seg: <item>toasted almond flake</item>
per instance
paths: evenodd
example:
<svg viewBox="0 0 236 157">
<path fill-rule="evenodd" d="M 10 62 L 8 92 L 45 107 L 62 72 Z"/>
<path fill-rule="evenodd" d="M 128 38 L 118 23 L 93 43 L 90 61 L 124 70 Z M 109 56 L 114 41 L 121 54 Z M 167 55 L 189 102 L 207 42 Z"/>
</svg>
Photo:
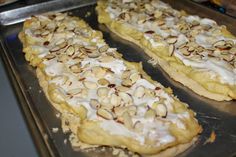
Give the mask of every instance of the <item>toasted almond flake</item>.
<svg viewBox="0 0 236 157">
<path fill-rule="evenodd" d="M 154 119 L 156 116 L 156 111 L 150 108 L 145 112 L 144 118 L 149 119 Z"/>
<path fill-rule="evenodd" d="M 137 121 L 135 122 L 133 127 L 135 132 L 142 132 L 143 128 L 143 124 L 139 121 Z"/>
<path fill-rule="evenodd" d="M 120 92 L 125 92 L 129 90 L 130 88 L 123 86 L 120 86 L 116 87 L 116 90 Z"/>
<path fill-rule="evenodd" d="M 167 43 L 172 44 L 176 43 L 177 42 L 177 38 L 175 37 L 169 37 L 171 38 L 167 38 L 166 41 Z"/>
<path fill-rule="evenodd" d="M 162 12 L 160 10 L 156 10 L 154 14 L 154 17 L 157 18 L 161 17 L 162 16 Z"/>
<path fill-rule="evenodd" d="M 75 73 L 81 73 L 82 71 L 81 66 L 80 68 L 79 64 L 75 64 L 77 65 L 72 65 L 69 67 L 72 72 Z"/>
<path fill-rule="evenodd" d="M 133 84 L 131 80 L 130 79 L 126 79 L 122 81 L 121 84 L 126 87 L 131 87 Z"/>
<path fill-rule="evenodd" d="M 116 59 L 114 57 L 110 56 L 103 56 L 99 58 L 99 61 L 104 63 L 108 63 L 114 61 Z"/>
<path fill-rule="evenodd" d="M 108 110 L 103 108 L 99 108 L 97 111 L 97 115 L 105 119 L 110 120 L 114 119 L 115 117 L 112 112 Z"/>
<path fill-rule="evenodd" d="M 172 44 L 170 45 L 169 46 L 169 51 L 168 49 L 169 53 L 169 56 L 173 56 L 175 50 L 175 46 Z"/>
<path fill-rule="evenodd" d="M 104 86 L 105 86 L 111 83 L 107 80 L 108 79 L 102 78 L 98 80 L 98 84 Z"/>
<path fill-rule="evenodd" d="M 42 32 L 41 35 L 41 36 L 45 37 L 43 36 L 46 36 L 50 34 L 50 31 L 46 30 Z"/>
<path fill-rule="evenodd" d="M 56 46 L 52 48 L 48 51 L 52 52 L 56 52 L 60 50 L 61 48 L 57 46 Z"/>
<path fill-rule="evenodd" d="M 119 92 L 118 95 L 120 96 L 124 103 L 128 103 L 128 104 L 133 102 L 133 98 L 131 97 L 132 96 L 124 92 Z"/>
<path fill-rule="evenodd" d="M 71 45 L 69 46 L 68 47 L 65 52 L 67 55 L 71 57 L 72 56 L 75 54 L 75 50 L 73 46 Z"/>
<path fill-rule="evenodd" d="M 74 89 L 68 90 L 67 93 L 71 95 L 76 95 L 80 93 L 81 91 L 81 89 L 80 88 L 76 88 Z"/>
<path fill-rule="evenodd" d="M 47 54 L 44 58 L 48 60 L 50 60 L 56 57 L 54 54 Z"/>
<path fill-rule="evenodd" d="M 122 116 L 122 119 L 123 117 L 125 127 L 129 128 L 127 129 L 132 129 L 133 125 L 133 124 L 130 114 L 128 112 L 124 112 Z"/>
<path fill-rule="evenodd" d="M 156 114 L 161 117 L 165 118 L 167 115 L 167 108 L 165 104 L 161 103 L 157 105 L 156 108 Z"/>
<path fill-rule="evenodd" d="M 88 81 L 84 81 L 83 83 L 86 88 L 89 89 L 96 89 L 97 88 L 97 84 L 94 82 Z"/>
<path fill-rule="evenodd" d="M 68 61 L 69 59 L 67 55 L 65 54 L 63 54 L 58 57 L 58 62 L 60 62 L 64 63 Z"/>
<path fill-rule="evenodd" d="M 97 51 L 93 51 L 90 53 L 88 53 L 88 57 L 91 58 L 98 58 L 101 54 Z"/>
<path fill-rule="evenodd" d="M 137 111 L 137 106 L 133 105 L 128 106 L 126 108 L 128 113 L 132 116 L 136 115 Z"/>
<path fill-rule="evenodd" d="M 218 41 L 217 41 L 214 43 L 213 44 L 214 47 L 219 48 L 223 47 L 226 43 L 224 40 L 220 40 Z"/>
<path fill-rule="evenodd" d="M 99 100 L 93 99 L 91 99 L 89 105 L 90 103 L 90 105 L 93 109 L 97 109 L 100 108 L 101 105 L 100 104 L 98 101 Z"/>
<path fill-rule="evenodd" d="M 117 96 L 117 95 L 113 93 L 112 95 L 111 93 L 110 102 L 112 106 L 116 106 L 120 105 L 121 101 L 121 98 Z"/>
<path fill-rule="evenodd" d="M 110 48 L 106 45 L 105 45 L 101 47 L 100 46 L 99 51 L 101 53 L 105 52 Z"/>
<path fill-rule="evenodd" d="M 100 97 L 107 97 L 109 92 L 109 89 L 106 87 L 101 87 L 97 89 L 97 95 Z"/>
<path fill-rule="evenodd" d="M 141 86 L 139 86 L 135 89 L 134 94 L 134 96 L 138 98 L 142 98 L 144 96 L 145 92 L 145 87 Z"/>
</svg>

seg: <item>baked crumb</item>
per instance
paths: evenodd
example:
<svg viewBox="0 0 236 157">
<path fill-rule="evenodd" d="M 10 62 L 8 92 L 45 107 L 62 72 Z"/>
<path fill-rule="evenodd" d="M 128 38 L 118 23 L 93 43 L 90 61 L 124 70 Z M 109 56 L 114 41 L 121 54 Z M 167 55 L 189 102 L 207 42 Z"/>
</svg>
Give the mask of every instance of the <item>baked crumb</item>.
<svg viewBox="0 0 236 157">
<path fill-rule="evenodd" d="M 67 139 L 64 139 L 63 143 L 64 141 L 64 144 L 67 144 Z"/>
<path fill-rule="evenodd" d="M 56 113 L 56 117 L 59 118 L 60 118 L 60 113 Z"/>
<path fill-rule="evenodd" d="M 53 133 L 57 133 L 59 130 L 59 128 L 52 128 L 52 131 Z"/>
<path fill-rule="evenodd" d="M 216 142 L 215 141 L 216 139 L 216 135 L 214 129 L 211 133 L 209 138 L 205 141 L 203 145 L 210 143 Z"/>
<path fill-rule="evenodd" d="M 87 17 L 91 16 L 91 12 L 88 11 L 85 15 L 85 17 Z"/>
</svg>

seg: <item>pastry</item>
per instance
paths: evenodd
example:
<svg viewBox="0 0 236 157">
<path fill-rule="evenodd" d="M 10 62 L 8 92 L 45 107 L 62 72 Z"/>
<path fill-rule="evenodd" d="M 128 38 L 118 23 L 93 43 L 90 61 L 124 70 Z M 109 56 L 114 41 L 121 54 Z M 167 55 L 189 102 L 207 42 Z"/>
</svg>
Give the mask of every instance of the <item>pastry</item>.
<svg viewBox="0 0 236 157">
<path fill-rule="evenodd" d="M 189 109 L 188 105 L 178 100 L 172 93 L 171 89 L 165 88 L 159 83 L 151 79 L 142 69 L 141 64 L 128 62 L 122 59 L 121 55 L 117 52 L 115 48 L 110 48 L 104 41 L 102 37 L 102 33 L 94 30 L 80 18 L 68 16 L 67 14 L 57 13 L 51 14 L 34 16 L 24 22 L 23 31 L 18 35 L 22 42 L 26 60 L 36 68 L 36 72 L 41 86 L 45 94 L 53 106 L 64 115 L 68 115 L 68 119 L 72 119 L 70 123 L 78 139 L 84 143 L 91 145 L 107 146 L 125 148 L 133 152 L 143 155 L 156 155 L 173 156 L 183 151 L 192 145 L 196 140 L 202 129 L 195 117 L 195 113 Z M 76 119 L 76 123 L 71 116 L 71 114 Z"/>
<path fill-rule="evenodd" d="M 161 67 L 172 79 L 181 83 L 200 95 L 214 100 L 221 101 L 226 100 L 228 101 L 236 98 L 236 62 L 235 55 L 236 53 L 235 38 L 230 32 L 228 32 L 225 26 L 220 26 L 213 20 L 205 18 L 201 18 L 195 15 L 189 15 L 182 11 L 176 10 L 164 2 L 157 0 L 117 0 L 99 0 L 97 6 L 98 18 L 99 22 L 104 24 L 113 32 L 119 36 L 136 44 L 142 48 L 154 61 L 158 63 Z"/>
</svg>

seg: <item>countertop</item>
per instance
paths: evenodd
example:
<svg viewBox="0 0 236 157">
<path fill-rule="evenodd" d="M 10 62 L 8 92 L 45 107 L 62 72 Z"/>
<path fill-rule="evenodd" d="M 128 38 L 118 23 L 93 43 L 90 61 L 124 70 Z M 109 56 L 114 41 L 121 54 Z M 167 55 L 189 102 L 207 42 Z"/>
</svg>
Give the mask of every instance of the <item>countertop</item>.
<svg viewBox="0 0 236 157">
<path fill-rule="evenodd" d="M 1 123 L 0 132 L 0 147 L 1 157 L 35 157 L 39 156 L 38 154 L 30 133 L 27 127 L 27 125 L 24 119 L 23 113 L 21 112 L 20 105 L 19 105 L 15 95 L 8 78 L 1 59 L 0 60 L 0 77 L 1 75 L 0 84 L 0 107 L 1 105 L 0 114 L 0 125 Z"/>
</svg>

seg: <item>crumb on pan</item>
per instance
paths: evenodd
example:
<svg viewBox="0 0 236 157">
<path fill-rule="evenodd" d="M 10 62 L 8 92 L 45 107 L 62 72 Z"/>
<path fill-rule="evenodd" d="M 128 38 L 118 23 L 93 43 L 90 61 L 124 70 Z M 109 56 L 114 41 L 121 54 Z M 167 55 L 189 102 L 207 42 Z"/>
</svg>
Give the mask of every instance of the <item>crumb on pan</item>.
<svg viewBox="0 0 236 157">
<path fill-rule="evenodd" d="M 57 133 L 59 130 L 59 128 L 52 128 L 52 131 L 53 133 Z"/>
<path fill-rule="evenodd" d="M 89 10 L 87 13 L 86 11 L 85 17 L 89 17 L 91 14 L 91 12 Z"/>
<path fill-rule="evenodd" d="M 215 141 L 216 139 L 216 135 L 214 129 L 211 133 L 209 138 L 205 141 L 203 145 L 210 143 L 216 142 Z"/>
</svg>

